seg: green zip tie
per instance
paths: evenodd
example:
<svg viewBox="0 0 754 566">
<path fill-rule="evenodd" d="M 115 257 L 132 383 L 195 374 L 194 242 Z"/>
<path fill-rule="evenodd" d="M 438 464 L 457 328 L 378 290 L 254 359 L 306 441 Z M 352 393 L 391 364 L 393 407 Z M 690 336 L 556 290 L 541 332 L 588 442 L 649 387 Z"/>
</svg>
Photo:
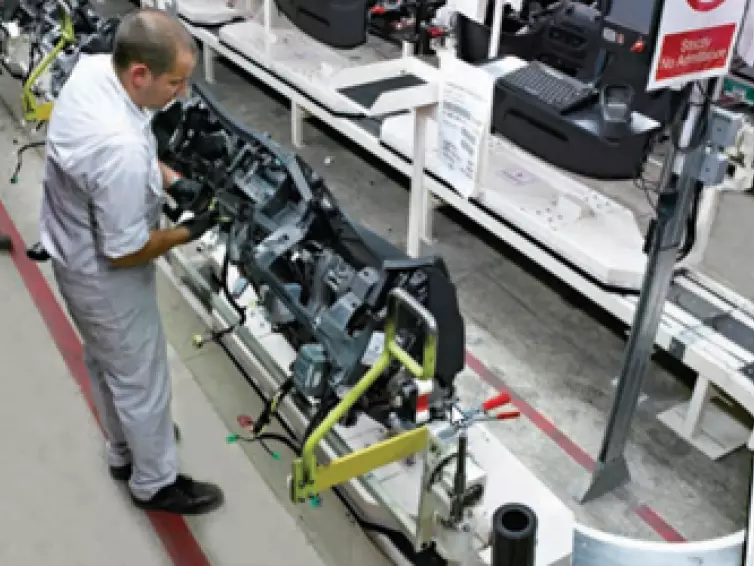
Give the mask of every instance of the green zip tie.
<svg viewBox="0 0 754 566">
<path fill-rule="evenodd" d="M 226 437 L 226 442 L 229 444 L 235 443 L 240 438 L 238 434 L 231 434 Z"/>
<path fill-rule="evenodd" d="M 311 498 L 311 507 L 313 508 L 317 508 L 321 507 L 321 499 L 319 496 L 315 496 Z"/>
</svg>

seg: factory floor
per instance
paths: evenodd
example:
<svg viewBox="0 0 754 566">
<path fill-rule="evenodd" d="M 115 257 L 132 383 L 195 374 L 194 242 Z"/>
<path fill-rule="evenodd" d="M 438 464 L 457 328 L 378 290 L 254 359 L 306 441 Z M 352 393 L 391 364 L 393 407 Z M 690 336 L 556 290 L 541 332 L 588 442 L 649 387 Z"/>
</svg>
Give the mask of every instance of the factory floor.
<svg viewBox="0 0 754 566">
<path fill-rule="evenodd" d="M 19 201 L 0 208 L 0 230 L 12 236 L 17 250 L 0 258 L 0 276 L 2 324 L 0 328 L 0 357 L 4 374 L 0 384 L 0 441 L 4 454 L 0 477 L 4 490 L 0 543 L 0 563 L 9 566 L 32 565 L 121 566 L 208 565 L 326 565 L 291 515 L 284 510 L 239 446 L 224 443 L 229 430 L 207 399 L 183 361 L 173 352 L 171 363 L 174 388 L 174 413 L 181 430 L 180 456 L 184 473 L 219 483 L 226 493 L 227 504 L 214 514 L 185 520 L 169 514 L 141 512 L 131 504 L 125 483 L 114 481 L 107 472 L 103 436 L 91 407 L 91 394 L 79 340 L 58 300 L 48 272 L 40 269 L 23 255 L 23 242 L 16 228 Z M 10 152 L 5 136 L 9 131 L 7 118 L 0 120 L 5 156 Z M 17 222 L 18 228 L 28 233 L 29 223 Z M 29 186 L 19 183 L 19 191 Z"/>
<path fill-rule="evenodd" d="M 226 445 L 225 434 L 238 431 L 238 416 L 258 414 L 261 402 L 222 350 L 211 345 L 197 352 L 190 346 L 191 336 L 204 326 L 165 272 L 160 275 L 160 299 L 175 372 L 177 418 L 185 434 L 181 450 L 187 472 L 219 482 L 228 492 L 229 505 L 216 515 L 187 521 L 145 516 L 131 508 L 123 487 L 112 483 L 105 471 L 100 434 L 81 386 L 80 347 L 56 299 L 47 265 L 36 266 L 18 255 L 0 259 L 0 283 L 4 288 L 0 350 L 5 370 L 0 397 L 6 463 L 0 472 L 13 513 L 4 513 L 0 564 L 100 564 L 120 559 L 125 564 L 163 564 L 180 552 L 204 552 L 206 562 L 232 566 L 291 564 L 353 565 L 357 556 L 367 564 L 388 564 L 335 498 L 325 497 L 319 509 L 286 503 L 287 456 L 272 457 L 258 446 Z M 467 369 L 459 378 L 459 388 L 466 402 L 485 398 L 498 386 L 510 387 L 528 406 L 525 416 L 517 421 L 498 425 L 497 434 L 510 450 L 574 511 L 577 521 L 614 533 L 649 540 L 698 540 L 731 533 L 745 525 L 748 453 L 742 449 L 715 463 L 693 448 L 658 421 L 657 414 L 689 396 L 690 373 L 658 355 L 652 362 L 626 453 L 633 481 L 622 489 L 584 506 L 576 501 L 587 485 L 614 392 L 610 381 L 619 373 L 626 331 L 564 285 L 457 215 L 446 211 L 435 218 L 436 250 L 445 257 L 458 290 L 468 329 Z M 302 157 L 322 173 L 348 213 L 399 245 L 404 245 L 408 199 L 406 183 L 320 123 L 308 122 Z M 750 195 L 726 195 L 703 270 L 754 300 L 754 268 L 749 260 L 746 227 L 754 209 Z M 237 120 L 269 133 L 280 142 L 290 144 L 290 116 L 287 103 L 238 70 L 218 61 L 213 92 Z M 0 230 L 16 230 L 26 243 L 36 242 L 42 155 L 26 152 L 18 184 L 0 184 Z M 14 149 L 30 139 L 41 139 L 43 133 L 27 135 L 18 127 L 19 85 L 3 75 L 0 86 L 0 178 L 9 178 L 15 166 Z M 124 0 L 108 0 L 103 9 L 117 12 L 131 6 Z M 81 553 L 74 561 L 61 558 L 63 552 Z"/>
</svg>

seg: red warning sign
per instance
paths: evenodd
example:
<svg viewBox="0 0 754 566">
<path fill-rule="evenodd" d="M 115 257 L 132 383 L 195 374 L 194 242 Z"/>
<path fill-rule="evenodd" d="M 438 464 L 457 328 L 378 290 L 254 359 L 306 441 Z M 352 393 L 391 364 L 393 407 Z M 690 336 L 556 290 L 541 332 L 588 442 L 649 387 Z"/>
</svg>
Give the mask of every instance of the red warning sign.
<svg viewBox="0 0 754 566">
<path fill-rule="evenodd" d="M 689 82 L 719 76 L 723 76 L 727 73 L 733 54 L 736 40 L 746 4 L 746 0 L 666 0 L 663 4 L 653 56 L 652 68 L 647 87 L 648 91 L 676 86 L 681 87 Z"/>
<path fill-rule="evenodd" d="M 665 35 L 662 43 L 655 80 L 661 80 L 689 75 L 706 71 L 726 68 L 736 29 L 735 23 L 726 25 Z"/>
<path fill-rule="evenodd" d="M 717 8 L 723 4 L 726 0 L 687 0 L 687 1 L 693 10 L 698 11 L 704 12 L 713 10 Z"/>
</svg>

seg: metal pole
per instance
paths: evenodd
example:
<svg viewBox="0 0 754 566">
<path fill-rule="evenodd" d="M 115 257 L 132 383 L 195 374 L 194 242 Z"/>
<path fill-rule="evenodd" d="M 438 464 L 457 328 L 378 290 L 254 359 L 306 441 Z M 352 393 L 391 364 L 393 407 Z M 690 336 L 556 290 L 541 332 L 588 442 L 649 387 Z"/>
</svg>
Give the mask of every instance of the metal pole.
<svg viewBox="0 0 754 566">
<path fill-rule="evenodd" d="M 702 190 L 698 178 L 704 154 L 706 135 L 703 142 L 686 153 L 675 147 L 668 153 L 664 166 L 660 197 L 658 202 L 656 226 L 650 249 L 643 283 L 624 357 L 621 372 L 600 451 L 590 484 L 582 499 L 582 503 L 599 497 L 622 485 L 631 478 L 624 454 L 626 444 L 647 368 L 653 349 L 666 298 L 671 284 L 678 253 L 696 192 Z M 697 135 L 699 127 L 709 116 L 704 115 L 704 101 L 711 91 L 707 82 L 702 89 L 693 88 L 689 98 L 689 109 L 678 144 L 684 150 Z"/>
<path fill-rule="evenodd" d="M 747 522 L 744 533 L 743 562 L 743 566 L 754 566 L 754 458 L 753 456 L 750 465 L 749 491 L 748 498 L 748 515 Z"/>
</svg>

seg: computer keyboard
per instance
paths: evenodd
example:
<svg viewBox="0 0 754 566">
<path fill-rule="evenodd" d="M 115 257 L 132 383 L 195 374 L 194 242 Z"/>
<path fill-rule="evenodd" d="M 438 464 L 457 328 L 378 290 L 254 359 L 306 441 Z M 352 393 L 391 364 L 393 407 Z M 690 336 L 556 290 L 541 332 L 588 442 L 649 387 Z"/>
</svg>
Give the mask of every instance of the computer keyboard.
<svg viewBox="0 0 754 566">
<path fill-rule="evenodd" d="M 594 90 L 589 86 L 540 63 L 535 61 L 515 71 L 506 74 L 499 78 L 498 82 L 507 87 L 522 91 L 534 98 L 540 103 L 549 107 L 561 113 L 567 112 L 579 106 L 594 96 Z"/>
</svg>

